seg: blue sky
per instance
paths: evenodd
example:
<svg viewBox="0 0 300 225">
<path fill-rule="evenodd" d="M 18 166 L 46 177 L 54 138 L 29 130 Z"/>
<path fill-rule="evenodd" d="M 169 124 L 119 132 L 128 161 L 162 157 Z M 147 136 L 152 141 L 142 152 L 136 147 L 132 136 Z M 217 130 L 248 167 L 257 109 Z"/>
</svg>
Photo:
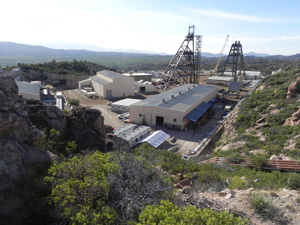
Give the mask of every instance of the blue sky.
<svg viewBox="0 0 300 225">
<path fill-rule="evenodd" d="M 228 52 L 232 41 L 240 40 L 243 46 L 243 52 L 251 52 L 288 55 L 300 53 L 300 1 L 292 0 L 281 1 L 277 0 L 270 1 L 256 0 L 246 1 L 224 0 L 193 0 L 172 0 L 77 0 L 12 0 L 1 3 L 1 12 L 0 16 L 2 29 L 0 41 L 9 41 L 28 44 L 42 45 L 54 48 L 65 48 L 97 50 L 96 46 L 111 49 L 133 49 L 174 54 L 184 39 L 190 25 L 195 25 L 196 34 L 202 35 L 202 52 L 219 53 L 227 35 L 231 36 L 224 53 Z"/>
</svg>

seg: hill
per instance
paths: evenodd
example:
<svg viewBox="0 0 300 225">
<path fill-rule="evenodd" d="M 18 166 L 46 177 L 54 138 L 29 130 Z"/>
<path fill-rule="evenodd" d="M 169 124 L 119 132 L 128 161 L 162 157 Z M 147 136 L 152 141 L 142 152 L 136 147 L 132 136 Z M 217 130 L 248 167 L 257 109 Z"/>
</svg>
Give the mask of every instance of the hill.
<svg viewBox="0 0 300 225">
<path fill-rule="evenodd" d="M 53 49 L 41 46 L 37 46 L 21 44 L 9 42 L 0 42 L 0 66 L 4 67 L 7 66 L 15 66 L 21 63 L 36 63 L 49 62 L 53 60 L 60 61 L 73 61 L 74 59 L 79 60 L 88 61 L 119 70 L 124 70 L 128 71 L 133 70 L 164 70 L 168 64 L 172 57 L 172 55 L 149 54 L 141 53 L 112 52 L 104 51 L 71 50 Z M 274 70 L 283 69 L 289 69 L 294 66 L 294 64 L 299 59 L 300 55 L 286 56 L 270 56 L 266 54 L 259 54 L 251 52 L 249 53 L 245 53 L 245 70 L 260 70 L 269 73 Z M 219 54 L 214 54 L 206 52 L 202 52 L 201 64 L 201 68 L 207 70 L 212 70 L 215 66 Z M 223 60 L 222 60 L 219 68 L 221 69 L 226 59 L 226 55 L 223 55 Z M 284 65 L 288 62 L 288 66 Z"/>
</svg>

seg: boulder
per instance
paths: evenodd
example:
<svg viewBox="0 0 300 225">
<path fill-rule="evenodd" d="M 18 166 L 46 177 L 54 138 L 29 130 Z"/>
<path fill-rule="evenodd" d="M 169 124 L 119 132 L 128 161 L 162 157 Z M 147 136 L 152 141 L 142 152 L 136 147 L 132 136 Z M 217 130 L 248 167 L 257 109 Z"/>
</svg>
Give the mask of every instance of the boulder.
<svg viewBox="0 0 300 225">
<path fill-rule="evenodd" d="M 282 160 L 282 158 L 276 155 L 272 155 L 270 158 L 270 160 Z"/>
<path fill-rule="evenodd" d="M 284 124 L 284 125 L 295 126 L 299 126 L 300 124 L 300 109 L 299 109 L 294 113 L 293 113 L 291 117 L 287 118 Z"/>
<path fill-rule="evenodd" d="M 288 88 L 287 94 L 286 98 L 288 99 L 295 96 L 295 94 L 300 93 L 300 76 L 297 80 L 292 82 Z"/>
</svg>

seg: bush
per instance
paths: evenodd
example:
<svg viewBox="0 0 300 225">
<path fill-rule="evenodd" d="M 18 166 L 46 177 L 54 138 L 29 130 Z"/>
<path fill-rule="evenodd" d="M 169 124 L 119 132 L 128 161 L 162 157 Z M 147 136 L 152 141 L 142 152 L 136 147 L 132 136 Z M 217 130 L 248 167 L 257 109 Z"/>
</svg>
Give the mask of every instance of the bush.
<svg viewBox="0 0 300 225">
<path fill-rule="evenodd" d="M 234 176 L 230 181 L 229 186 L 228 184 L 228 188 L 233 189 L 237 188 L 238 189 L 245 189 L 247 186 L 247 182 L 244 180 L 236 176 Z"/>
<path fill-rule="evenodd" d="M 262 170 L 265 165 L 266 165 L 268 157 L 266 154 L 256 154 L 252 156 L 251 155 L 251 159 L 250 157 L 251 162 L 257 170 Z"/>
<path fill-rule="evenodd" d="M 80 100 L 78 99 L 67 99 L 68 103 L 72 106 L 79 106 L 80 104 Z"/>
<path fill-rule="evenodd" d="M 253 207 L 258 211 L 263 211 L 269 209 L 271 206 L 271 204 L 269 200 L 268 199 L 267 195 L 264 193 L 255 192 L 250 195 L 249 199 L 252 206 Z"/>
<path fill-rule="evenodd" d="M 170 201 L 161 201 L 161 203 L 156 205 L 151 205 L 147 206 L 143 212 L 139 215 L 139 221 L 138 225 L 154 224 L 167 225 L 171 224 L 176 225 L 186 224 L 193 225 L 211 224 L 218 225 L 232 225 L 236 224 L 242 225 L 249 224 L 247 219 L 243 220 L 243 219 L 239 217 L 235 217 L 231 214 L 225 211 L 220 213 L 209 209 L 197 209 L 192 204 L 185 208 L 180 208 L 176 206 Z"/>
<path fill-rule="evenodd" d="M 288 188 L 293 189 L 295 190 L 300 189 L 300 174 L 294 173 L 290 173 L 289 176 L 287 183 Z"/>
</svg>

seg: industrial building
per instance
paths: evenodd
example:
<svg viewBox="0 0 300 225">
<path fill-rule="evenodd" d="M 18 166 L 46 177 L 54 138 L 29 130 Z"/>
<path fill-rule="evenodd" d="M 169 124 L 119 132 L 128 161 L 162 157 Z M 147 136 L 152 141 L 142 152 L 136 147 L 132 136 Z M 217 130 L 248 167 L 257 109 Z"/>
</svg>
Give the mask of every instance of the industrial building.
<svg viewBox="0 0 300 225">
<path fill-rule="evenodd" d="M 182 130 L 187 127 L 191 123 L 198 123 L 199 121 L 203 121 L 203 117 L 205 117 L 207 111 L 213 105 L 209 101 L 216 97 L 218 92 L 218 88 L 214 86 L 205 84 L 185 84 L 183 85 L 141 101 L 130 106 L 130 119 L 132 123 L 140 124 L 144 124 L 152 126 L 160 126 Z"/>
<path fill-rule="evenodd" d="M 122 74 L 133 78 L 134 78 L 134 81 L 141 81 L 139 80 L 147 81 L 151 82 L 152 76 L 152 74 L 146 73 L 145 73 L 139 72 L 141 73 L 124 73 Z"/>
<path fill-rule="evenodd" d="M 114 130 L 114 134 L 119 137 L 125 139 L 129 144 L 131 148 L 135 147 L 139 142 L 149 135 L 151 131 L 151 128 L 148 126 L 139 126 L 135 124 L 128 124 L 123 127 Z"/>
<path fill-rule="evenodd" d="M 108 99 L 112 99 L 120 97 L 129 97 L 134 95 L 134 80 L 132 77 L 126 76 L 112 71 L 106 70 L 101 71 L 97 72 L 97 75 L 92 76 L 88 79 L 80 81 L 79 82 L 79 88 L 80 90 L 84 90 L 87 88 L 91 88 L 91 91 L 93 91 L 100 97 L 102 97 Z"/>
<path fill-rule="evenodd" d="M 37 83 L 30 83 L 18 81 L 16 81 L 16 83 L 18 87 L 18 94 L 23 96 L 25 98 L 30 99 L 41 100 L 41 85 Z"/>
<path fill-rule="evenodd" d="M 206 84 L 218 85 L 227 86 L 228 86 L 229 82 L 233 81 L 234 78 L 233 77 L 221 76 L 212 76 L 205 79 Z"/>
<path fill-rule="evenodd" d="M 111 103 L 110 107 L 111 111 L 119 113 L 123 113 L 131 111 L 130 110 L 130 106 L 135 103 L 142 101 L 143 100 L 135 99 L 127 98 L 113 103 Z"/>
<path fill-rule="evenodd" d="M 149 92 L 147 93 L 152 92 L 154 92 L 155 88 L 155 87 L 152 83 L 152 82 L 140 80 L 141 81 L 135 81 L 134 86 L 135 84 L 135 91 L 139 93 L 142 92 L 147 92 L 145 93 Z"/>
</svg>

